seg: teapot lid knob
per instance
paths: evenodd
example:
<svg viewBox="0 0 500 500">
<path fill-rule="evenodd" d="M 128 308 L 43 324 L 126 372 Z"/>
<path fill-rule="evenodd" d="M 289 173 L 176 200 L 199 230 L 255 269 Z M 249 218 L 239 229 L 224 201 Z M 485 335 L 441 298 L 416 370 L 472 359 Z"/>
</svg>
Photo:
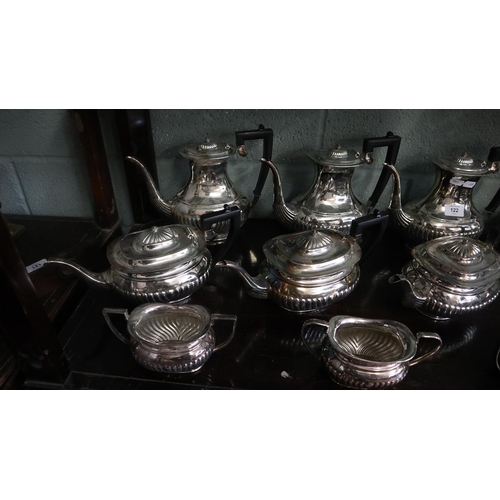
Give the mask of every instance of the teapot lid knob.
<svg viewBox="0 0 500 500">
<path fill-rule="evenodd" d="M 217 148 L 217 144 L 214 142 L 208 137 L 206 137 L 205 142 L 199 145 L 197 149 L 198 149 L 199 152 L 204 151 L 213 150 Z"/>
<path fill-rule="evenodd" d="M 231 145 L 224 141 L 220 142 L 214 141 L 207 135 L 204 141 L 186 144 L 180 151 L 181 156 L 190 160 L 224 160 L 236 152 L 236 149 Z"/>
<path fill-rule="evenodd" d="M 348 155 L 348 151 L 342 148 L 343 147 L 339 144 L 334 148 L 330 150 L 329 149 L 328 156 L 332 158 L 337 158 L 341 159 L 342 158 L 346 158 Z"/>
<path fill-rule="evenodd" d="M 469 156 L 467 152 L 464 152 L 461 156 L 457 158 L 455 162 L 460 165 L 464 166 L 468 166 L 473 165 L 474 161 L 474 159 L 470 157 Z"/>
<path fill-rule="evenodd" d="M 171 228 L 167 226 L 158 227 L 153 225 L 149 230 L 145 230 L 141 232 L 138 236 L 138 240 L 139 244 L 144 245 L 143 251 L 148 245 L 155 245 L 161 243 L 171 243 L 175 241 L 176 236 Z"/>
</svg>

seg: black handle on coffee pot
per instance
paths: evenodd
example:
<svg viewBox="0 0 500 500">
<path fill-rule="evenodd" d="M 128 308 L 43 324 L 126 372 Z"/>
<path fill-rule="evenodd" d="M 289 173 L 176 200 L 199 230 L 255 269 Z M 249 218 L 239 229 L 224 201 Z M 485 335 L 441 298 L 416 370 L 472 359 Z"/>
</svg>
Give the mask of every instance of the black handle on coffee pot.
<svg viewBox="0 0 500 500">
<path fill-rule="evenodd" d="M 211 228 L 213 224 L 227 220 L 229 220 L 230 224 L 228 235 L 226 239 L 217 249 L 213 254 L 213 264 L 214 264 L 222 259 L 234 241 L 241 227 L 241 210 L 236 206 L 232 206 L 224 205 L 224 209 L 220 211 L 206 213 L 200 216 L 200 227 L 203 231 L 207 231 Z"/>
<path fill-rule="evenodd" d="M 245 157 L 247 153 L 245 146 L 245 141 L 261 139 L 263 140 L 263 151 L 262 158 L 271 161 L 273 148 L 273 140 L 274 134 L 272 128 L 265 128 L 264 125 L 260 124 L 258 129 L 246 131 L 239 131 L 235 133 L 237 150 L 241 156 Z M 256 186 L 253 192 L 254 196 L 252 203 L 252 208 L 256 205 L 261 195 L 262 190 L 267 178 L 269 171 L 269 169 L 266 164 L 262 163 Z"/>
<path fill-rule="evenodd" d="M 362 257 L 359 263 L 362 263 L 373 248 L 381 239 L 389 223 L 389 217 L 388 213 L 375 210 L 373 214 L 366 215 L 353 220 L 351 224 L 350 235 L 356 238 L 362 250 Z"/>
<path fill-rule="evenodd" d="M 365 155 L 373 152 L 374 149 L 380 147 L 388 147 L 385 162 L 386 163 L 395 166 L 401 142 L 401 137 L 396 135 L 389 131 L 386 136 L 382 137 L 364 139 L 363 144 L 363 152 Z M 392 174 L 389 168 L 384 167 L 373 192 L 367 203 L 366 207 L 368 211 L 375 207 L 387 184 Z"/>
<path fill-rule="evenodd" d="M 494 196 L 492 200 L 485 209 L 485 215 L 490 216 L 499 208 L 500 204 L 500 188 Z M 498 147 L 491 147 L 487 160 L 491 162 L 500 162 L 500 146 Z"/>
</svg>

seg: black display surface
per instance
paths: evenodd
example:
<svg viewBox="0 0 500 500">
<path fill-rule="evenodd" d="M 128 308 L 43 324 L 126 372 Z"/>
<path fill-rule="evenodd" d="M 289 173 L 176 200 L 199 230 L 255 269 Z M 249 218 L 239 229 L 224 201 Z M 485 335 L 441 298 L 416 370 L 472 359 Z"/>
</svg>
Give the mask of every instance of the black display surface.
<svg viewBox="0 0 500 500">
<path fill-rule="evenodd" d="M 298 314 L 285 311 L 272 302 L 249 297 L 245 292 L 242 281 L 229 270 L 215 269 L 207 284 L 189 299 L 189 303 L 203 305 L 213 313 L 236 314 L 238 319 L 235 337 L 228 346 L 214 353 L 199 372 L 192 374 L 168 375 L 147 370 L 135 362 L 128 346 L 115 337 L 106 324 L 101 309 L 109 307 L 134 309 L 134 305 L 126 303 L 111 291 L 94 289 L 88 291 L 59 335 L 71 372 L 64 386 L 71 389 L 228 389 L 279 390 L 344 389 L 330 379 L 327 371 L 301 342 L 301 326 L 309 318 L 327 319 L 336 315 L 344 315 L 393 320 L 403 323 L 413 332 L 430 331 L 438 333 L 443 338 L 443 348 L 434 357 L 410 368 L 406 378 L 391 390 L 500 389 L 500 372 L 496 366 L 496 354 L 500 344 L 498 313 L 500 304 L 498 300 L 480 312 L 447 321 L 436 321 L 400 304 L 400 288 L 387 282 L 411 257 L 410 250 L 399 235 L 389 228 L 379 243 L 361 264 L 361 279 L 354 292 L 343 300 L 318 313 Z M 258 267 L 263 258 L 262 244 L 270 238 L 286 231 L 276 221 L 251 219 L 245 224 L 227 258 L 238 262 L 253 275 L 258 274 Z M 325 332 L 319 330 L 307 331 L 313 348 L 319 348 Z M 221 341 L 229 334 L 230 326 L 220 322 L 215 325 L 215 333 Z M 117 328 L 126 333 L 125 320 L 117 316 L 114 321 Z M 434 346 L 423 341 L 421 348 Z M 36 380 L 27 385 L 36 385 Z"/>
</svg>

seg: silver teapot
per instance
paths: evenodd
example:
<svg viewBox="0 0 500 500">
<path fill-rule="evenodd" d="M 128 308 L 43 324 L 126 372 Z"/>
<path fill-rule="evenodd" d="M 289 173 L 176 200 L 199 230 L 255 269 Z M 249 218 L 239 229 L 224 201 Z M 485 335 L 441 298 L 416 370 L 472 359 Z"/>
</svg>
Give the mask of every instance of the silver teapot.
<svg viewBox="0 0 500 500">
<path fill-rule="evenodd" d="M 404 266 L 401 273 L 393 275 L 389 280 L 391 284 L 399 283 L 403 290 L 402 302 L 405 307 L 415 308 L 420 312 L 434 319 L 442 320 L 474 312 L 482 309 L 494 301 L 500 293 L 500 254 L 488 243 L 465 236 L 445 236 L 419 244 L 411 250 L 413 259 Z"/>
<path fill-rule="evenodd" d="M 107 249 L 107 258 L 111 267 L 103 272 L 88 271 L 78 264 L 64 259 L 48 259 L 45 265 L 55 265 L 72 269 L 82 278 L 90 284 L 113 289 L 125 298 L 135 302 L 163 302 L 176 303 L 185 300 L 201 287 L 207 280 L 211 269 L 212 257 L 206 245 L 203 233 L 198 228 L 182 225 L 167 225 L 129 234 L 111 242 Z"/>
<path fill-rule="evenodd" d="M 224 142 L 216 142 L 206 138 L 204 142 L 187 144 L 179 151 L 180 155 L 188 160 L 191 168 L 191 174 L 187 184 L 171 199 L 166 199 L 161 196 L 146 166 L 138 159 L 132 156 L 127 156 L 126 160 L 134 164 L 143 175 L 151 201 L 155 208 L 168 219 L 176 223 L 189 225 L 200 228 L 200 217 L 205 214 L 221 210 L 226 206 L 237 206 L 241 212 L 240 226 L 246 222 L 251 208 L 251 202 L 232 182 L 227 174 L 227 161 L 237 151 L 236 147 Z M 258 130 L 237 132 L 236 136 L 238 145 L 243 144 L 245 140 L 264 139 L 264 154 L 271 154 L 272 148 L 272 129 L 266 129 L 261 125 Z M 229 231 L 229 222 L 223 221 L 205 231 L 205 237 L 208 245 L 217 245 L 222 243 L 227 239 Z M 262 182 L 260 178 L 256 191 L 262 188 Z M 261 192 L 257 192 L 254 202 L 259 198 Z"/>
<path fill-rule="evenodd" d="M 371 199 L 363 206 L 353 192 L 351 184 L 352 177 L 356 169 L 365 164 L 373 163 L 372 153 L 375 147 L 388 147 L 386 160 L 396 161 L 401 138 L 389 132 L 385 137 L 365 139 L 363 143 L 363 152 L 345 149 L 339 145 L 335 148 L 315 151 L 309 154 L 317 169 L 316 179 L 312 187 L 304 194 L 296 198 L 287 204 L 284 199 L 280 175 L 276 165 L 264 157 L 261 161 L 268 166 L 273 175 L 274 189 L 273 209 L 279 221 L 286 227 L 292 230 L 297 231 L 325 228 L 333 229 L 343 234 L 348 234 L 353 220 L 365 215 L 374 207 L 383 188 L 378 185 Z"/>
<path fill-rule="evenodd" d="M 483 232 L 485 220 L 500 206 L 500 190 L 482 214 L 475 207 L 472 199 L 474 187 L 482 177 L 498 172 L 500 168 L 500 148 L 491 148 L 488 160 L 482 161 L 471 158 L 465 153 L 461 156 L 454 158 L 440 157 L 432 160 L 437 167 L 435 183 L 429 194 L 422 199 L 409 202 L 403 208 L 401 197 L 401 181 L 399 173 L 393 165 L 385 163 L 385 168 L 391 172 L 394 178 L 394 186 L 389 211 L 397 229 L 404 234 L 409 244 L 413 245 L 447 235 L 454 236 L 465 236 L 476 238 Z"/>
<path fill-rule="evenodd" d="M 364 250 L 368 251 L 378 240 L 382 233 L 388 220 L 388 214 L 372 214 L 353 221 L 350 235 L 343 235 L 332 229 L 314 229 L 275 237 L 266 242 L 263 247 L 265 259 L 261 266 L 261 273 L 254 278 L 242 267 L 233 261 L 223 260 L 216 263 L 215 267 L 219 269 L 230 269 L 237 273 L 243 281 L 249 295 L 261 299 L 270 299 L 284 309 L 292 312 L 301 313 L 321 310 L 346 297 L 352 292 L 358 283 L 360 275 L 359 263 Z M 360 245 L 365 231 L 371 227 L 376 230 L 375 237 L 370 240 L 366 238 L 363 251 Z"/>
<path fill-rule="evenodd" d="M 239 227 L 240 216 L 237 207 L 227 207 L 221 211 L 202 215 L 200 219 L 201 229 L 185 225 L 177 224 L 154 227 L 126 235 L 115 239 L 107 246 L 107 258 L 111 268 L 101 272 L 91 272 L 73 261 L 64 259 L 47 259 L 44 265 L 54 265 L 74 271 L 89 284 L 112 289 L 127 299 L 134 302 L 164 302 L 173 304 L 183 302 L 205 284 L 212 269 L 212 263 L 222 257 L 232 242 Z M 227 219 L 230 223 L 229 235 L 224 245 L 218 246 L 214 257 L 207 247 L 203 229 Z"/>
</svg>

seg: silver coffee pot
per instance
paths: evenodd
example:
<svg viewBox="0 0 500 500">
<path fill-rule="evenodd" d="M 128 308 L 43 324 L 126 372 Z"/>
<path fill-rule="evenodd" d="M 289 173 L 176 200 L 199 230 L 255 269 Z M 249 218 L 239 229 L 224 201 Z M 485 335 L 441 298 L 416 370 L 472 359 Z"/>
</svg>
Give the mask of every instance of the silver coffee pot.
<svg viewBox="0 0 500 500">
<path fill-rule="evenodd" d="M 441 157 L 432 160 L 436 166 L 436 179 L 433 187 L 428 195 L 422 199 L 411 201 L 403 207 L 401 197 L 401 181 L 399 173 L 393 165 L 385 164 L 385 170 L 391 172 L 394 178 L 394 185 L 389 210 L 394 224 L 405 236 L 411 246 L 443 236 L 464 236 L 476 238 L 482 233 L 486 219 L 500 206 L 500 189 L 482 214 L 473 204 L 473 191 L 479 180 L 483 177 L 498 172 L 500 168 L 500 147 L 491 148 L 487 161 L 483 161 L 471 158 L 467 153 L 455 158 Z"/>
<path fill-rule="evenodd" d="M 373 196 L 364 206 L 353 193 L 351 182 L 355 170 L 359 167 L 373 162 L 372 153 L 376 147 L 388 147 L 386 160 L 390 158 L 396 161 L 401 139 L 390 132 L 383 137 L 365 139 L 363 143 L 363 152 L 346 149 L 339 145 L 334 148 L 314 151 L 308 155 L 316 166 L 317 170 L 316 180 L 310 189 L 304 194 L 287 203 L 284 199 L 280 174 L 276 166 L 268 159 L 261 160 L 272 172 L 274 184 L 274 194 L 273 209 L 279 221 L 286 227 L 294 231 L 303 231 L 315 229 L 332 229 L 344 234 L 348 234 L 353 220 L 368 214 L 375 205 L 384 187 L 378 184 Z"/>
<path fill-rule="evenodd" d="M 147 168 L 140 160 L 132 156 L 127 156 L 126 160 L 134 164 L 143 175 L 151 201 L 155 208 L 168 219 L 175 223 L 193 226 L 200 228 L 200 217 L 206 214 L 222 210 L 227 206 L 237 206 L 241 212 L 240 226 L 246 222 L 252 205 L 249 199 L 232 182 L 227 173 L 228 159 L 237 151 L 236 147 L 225 142 L 217 142 L 207 138 L 203 142 L 187 144 L 179 150 L 180 155 L 188 160 L 191 168 L 191 174 L 186 186 L 171 199 L 166 199 L 162 197 Z M 266 129 L 261 125 L 257 130 L 236 132 L 237 145 L 244 144 L 245 140 L 264 139 L 264 154 L 270 155 L 272 151 L 272 129 Z M 217 245 L 222 243 L 227 239 L 229 231 L 229 221 L 223 221 L 213 226 L 204 234 L 208 245 Z M 254 202 L 259 198 L 263 183 L 261 174 L 256 188 Z"/>
</svg>

